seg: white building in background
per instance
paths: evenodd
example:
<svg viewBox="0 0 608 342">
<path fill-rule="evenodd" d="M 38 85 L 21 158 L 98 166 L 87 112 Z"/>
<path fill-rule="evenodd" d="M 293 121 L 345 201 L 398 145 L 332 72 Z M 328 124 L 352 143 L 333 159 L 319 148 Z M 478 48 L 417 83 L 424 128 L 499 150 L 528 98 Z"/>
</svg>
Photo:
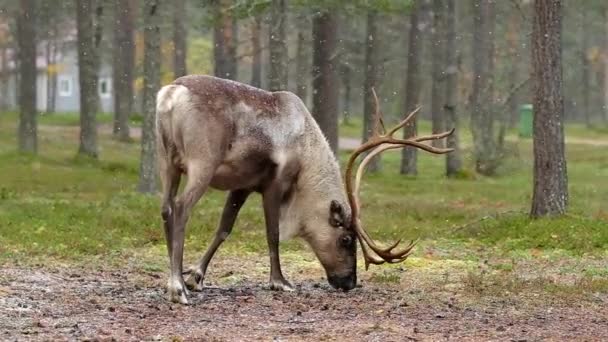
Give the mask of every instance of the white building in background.
<svg viewBox="0 0 608 342">
<path fill-rule="evenodd" d="M 76 113 L 80 111 L 77 43 L 74 35 L 57 43 L 57 50 L 55 54 L 55 63 L 48 65 L 46 41 L 38 44 L 36 61 L 37 73 L 37 109 L 42 112 L 46 111 L 49 103 L 48 97 L 52 95 L 49 89 L 49 70 L 56 73 L 55 84 L 56 88 L 55 95 L 55 112 L 72 112 Z M 11 49 L 5 49 L 0 55 L 0 75 L 5 75 L 0 82 L 0 97 L 4 97 L 0 103 L 14 110 L 18 108 L 18 66 L 16 62 L 16 52 Z M 102 61 L 99 72 L 98 90 L 100 101 L 100 110 L 104 112 L 113 112 L 112 67 Z"/>
</svg>

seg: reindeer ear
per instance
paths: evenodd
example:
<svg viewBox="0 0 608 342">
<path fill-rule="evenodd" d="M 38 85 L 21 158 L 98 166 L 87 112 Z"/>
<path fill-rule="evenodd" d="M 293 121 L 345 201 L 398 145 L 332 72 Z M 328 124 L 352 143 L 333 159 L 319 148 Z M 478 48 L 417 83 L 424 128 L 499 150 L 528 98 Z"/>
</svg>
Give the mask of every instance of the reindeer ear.
<svg viewBox="0 0 608 342">
<path fill-rule="evenodd" d="M 343 226 L 344 224 L 344 210 L 341 204 L 335 200 L 332 200 L 330 206 L 330 215 L 329 222 L 332 226 L 337 227 Z"/>
</svg>

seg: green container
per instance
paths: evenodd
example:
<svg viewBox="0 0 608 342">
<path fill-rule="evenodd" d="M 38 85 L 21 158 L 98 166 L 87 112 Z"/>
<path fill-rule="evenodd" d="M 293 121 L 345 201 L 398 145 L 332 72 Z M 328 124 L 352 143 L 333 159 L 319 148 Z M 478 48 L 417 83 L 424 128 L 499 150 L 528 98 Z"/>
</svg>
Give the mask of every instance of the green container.
<svg viewBox="0 0 608 342">
<path fill-rule="evenodd" d="M 533 108 L 532 104 L 525 104 L 520 107 L 519 130 L 519 136 L 525 138 L 531 138 L 533 133 Z"/>
</svg>

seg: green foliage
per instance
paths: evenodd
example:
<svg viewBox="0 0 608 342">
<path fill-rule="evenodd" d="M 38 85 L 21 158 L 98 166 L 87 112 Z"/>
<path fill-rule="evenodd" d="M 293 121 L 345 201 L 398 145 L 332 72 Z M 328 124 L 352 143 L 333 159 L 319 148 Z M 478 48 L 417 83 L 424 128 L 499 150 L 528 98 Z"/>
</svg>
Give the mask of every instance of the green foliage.
<svg viewBox="0 0 608 342">
<path fill-rule="evenodd" d="M 213 43 L 208 38 L 200 37 L 196 37 L 189 40 L 187 60 L 188 70 L 189 74 L 212 74 L 213 72 L 212 56 L 213 52 Z"/>
<path fill-rule="evenodd" d="M 386 13 L 407 13 L 410 9 L 412 5 L 412 0 L 342 0 L 294 0 L 293 3 L 298 6 L 309 8 L 317 11 L 328 10 L 340 10 L 351 14 L 360 11 L 375 10 Z"/>
</svg>

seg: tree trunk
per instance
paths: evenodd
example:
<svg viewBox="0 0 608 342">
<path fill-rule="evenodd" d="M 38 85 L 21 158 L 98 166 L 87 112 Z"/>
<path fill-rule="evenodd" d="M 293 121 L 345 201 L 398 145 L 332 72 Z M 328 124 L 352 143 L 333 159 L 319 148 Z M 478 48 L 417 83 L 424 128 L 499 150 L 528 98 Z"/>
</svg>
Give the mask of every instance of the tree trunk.
<svg viewBox="0 0 608 342">
<path fill-rule="evenodd" d="M 336 155 L 338 147 L 338 122 L 337 118 L 338 104 L 338 83 L 336 66 L 337 66 L 336 56 L 337 32 L 337 17 L 335 13 L 323 12 L 314 17 L 313 24 L 313 63 L 312 74 L 313 80 L 312 84 L 313 88 L 313 115 L 328 141 L 332 150 Z"/>
<path fill-rule="evenodd" d="M 432 132 L 434 134 L 440 133 L 445 131 L 445 125 L 442 105 L 444 102 L 443 96 L 445 95 L 444 58 L 445 47 L 444 44 L 444 31 L 443 27 L 444 13 L 444 0 L 433 0 L 433 28 L 431 37 L 432 47 L 431 55 L 432 73 L 431 104 Z M 444 144 L 443 140 L 435 140 L 431 142 L 433 146 L 442 148 Z"/>
<path fill-rule="evenodd" d="M 253 19 L 251 30 L 251 40 L 253 57 L 252 60 L 252 72 L 251 85 L 258 88 L 262 88 L 262 49 L 260 39 L 262 27 L 262 19 L 261 15 L 256 15 Z"/>
<path fill-rule="evenodd" d="M 405 81 L 405 100 L 404 107 L 406 115 L 412 111 L 418 106 L 420 99 L 420 86 L 421 80 L 420 71 L 421 63 L 420 59 L 423 47 L 422 32 L 420 28 L 421 18 L 423 13 L 422 0 L 415 0 L 410 16 L 410 26 L 408 42 L 407 74 Z M 412 147 L 407 147 L 403 149 L 400 170 L 401 174 L 417 175 L 417 149 Z M 409 124 L 404 127 L 404 138 L 409 138 L 417 134 L 417 121 L 415 117 Z"/>
<path fill-rule="evenodd" d="M 565 149 L 563 125 L 563 105 L 561 51 L 561 26 L 562 8 L 560 0 L 535 0 L 534 7 L 532 41 L 532 65 L 534 85 L 534 117 L 533 121 L 534 137 L 533 141 L 534 159 L 534 183 L 531 216 L 535 217 L 559 215 L 565 213 L 568 202 L 567 169 L 565 155 Z"/>
<path fill-rule="evenodd" d="M 286 9 L 285 0 L 272 0 L 270 9 L 271 17 L 269 27 L 269 61 L 268 84 L 269 91 L 287 90 L 288 80 L 288 53 L 286 41 L 285 21 L 286 19 Z"/>
<path fill-rule="evenodd" d="M 80 90 L 80 139 L 79 154 L 93 158 L 98 158 L 96 120 L 96 114 L 98 102 L 97 95 L 97 85 L 98 81 L 97 70 L 97 52 L 95 48 L 96 38 L 94 22 L 94 16 L 95 10 L 92 0 L 76 0 L 77 23 L 78 55 L 79 82 Z"/>
<path fill-rule="evenodd" d="M 306 48 L 308 35 L 305 33 L 310 30 L 310 26 L 309 21 L 305 18 L 301 18 L 299 21 L 299 28 L 297 37 L 296 68 L 296 93 L 306 105 L 308 102 L 308 91 L 310 63 L 310 59 L 308 49 Z"/>
<path fill-rule="evenodd" d="M 96 82 L 95 90 L 94 92 L 95 96 L 93 96 L 94 102 L 94 106 L 95 116 L 98 111 L 101 111 L 101 104 L 100 95 L 97 87 L 98 77 L 99 72 L 101 64 L 101 59 L 100 50 L 103 34 L 103 26 L 102 26 L 104 14 L 103 12 L 104 10 L 105 0 L 91 0 L 95 8 L 93 22 L 94 37 L 93 42 L 93 51 L 94 53 L 93 58 Z"/>
<path fill-rule="evenodd" d="M 474 21 L 473 38 L 473 87 L 471 95 L 471 129 L 473 137 L 476 171 L 485 175 L 493 175 L 498 165 L 498 158 L 494 133 L 494 121 L 493 114 L 495 110 L 493 100 L 494 35 L 495 17 L 494 0 L 473 0 Z"/>
<path fill-rule="evenodd" d="M 20 80 L 19 85 L 20 89 L 19 94 L 20 119 L 19 123 L 18 138 L 19 151 L 29 153 L 37 153 L 37 124 L 36 101 L 36 47 L 35 26 L 36 0 L 21 0 L 17 22 L 18 57 L 20 62 L 19 66 Z"/>
<path fill-rule="evenodd" d="M 375 120 L 376 118 L 374 114 L 376 109 L 372 92 L 374 88 L 378 91 L 378 70 L 381 64 L 380 57 L 380 51 L 376 21 L 377 23 L 378 14 L 373 10 L 369 10 L 367 16 L 367 25 L 365 57 L 365 64 L 364 97 L 364 111 L 363 130 L 362 135 L 363 141 L 367 141 L 369 137 L 373 135 L 377 128 Z M 368 172 L 378 172 L 381 168 L 381 162 L 379 154 L 368 164 Z"/>
<path fill-rule="evenodd" d="M 0 76 L 0 110 L 6 110 L 8 106 L 8 74 L 7 70 L 8 66 L 7 57 L 7 48 L 3 45 L 0 49 L 0 54 L 1 62 L 0 69 L 1 67 Z"/>
<path fill-rule="evenodd" d="M 56 62 L 58 31 L 57 23 L 52 23 L 51 34 L 47 38 L 45 55 L 47 67 L 46 77 L 47 75 L 47 94 L 46 113 L 51 114 L 55 112 L 56 97 L 57 69 Z"/>
<path fill-rule="evenodd" d="M 134 30 L 132 0 L 115 0 L 115 10 L 113 64 L 114 127 L 113 131 L 114 137 L 121 141 L 130 141 L 129 118 L 132 112 L 133 104 L 133 82 L 134 58 Z"/>
<path fill-rule="evenodd" d="M 178 78 L 187 74 L 186 60 L 187 50 L 187 37 L 186 22 L 187 14 L 185 6 L 185 0 L 174 0 L 173 5 L 173 42 L 174 46 L 173 63 L 174 78 Z"/>
<path fill-rule="evenodd" d="M 509 81 L 510 89 L 514 89 L 517 85 L 520 73 L 520 43 L 519 43 L 521 20 L 521 14 L 514 10 L 509 16 L 507 36 L 507 40 L 509 48 L 509 60 L 510 68 L 508 77 Z M 519 98 L 520 91 L 516 90 L 511 96 L 509 103 L 509 117 L 508 121 L 511 128 L 515 127 L 519 119 L 519 112 L 518 108 L 520 96 Z"/>
<path fill-rule="evenodd" d="M 214 59 L 215 63 L 214 74 L 218 77 L 236 80 L 237 76 L 236 45 L 236 31 L 237 27 L 236 22 L 231 13 L 232 0 L 217 0 L 213 5 L 214 7 L 216 23 L 214 29 Z"/>
<path fill-rule="evenodd" d="M 581 46 L 580 55 L 582 71 L 581 72 L 581 85 L 580 89 L 581 91 L 582 109 L 584 116 L 585 123 L 587 128 L 591 128 L 591 120 L 590 116 L 591 112 L 591 66 L 587 54 L 589 47 L 589 38 L 591 34 L 587 16 L 584 8 L 581 8 L 581 28 L 580 32 Z"/>
<path fill-rule="evenodd" d="M 341 75 L 343 87 L 343 100 L 342 104 L 343 122 L 346 126 L 350 124 L 351 110 L 352 76 L 352 72 L 350 66 L 344 64 L 342 67 Z"/>
<path fill-rule="evenodd" d="M 446 68 L 444 117 L 447 129 L 457 128 L 458 124 L 458 119 L 456 110 L 457 102 L 458 64 L 456 52 L 457 51 L 456 40 L 456 0 L 446 0 L 445 40 L 445 62 Z M 454 151 L 446 155 L 446 176 L 451 177 L 456 176 L 461 170 L 462 164 L 458 138 L 459 131 L 456 129 L 453 134 L 446 139 L 448 149 L 453 147 Z"/>
<path fill-rule="evenodd" d="M 145 0 L 143 13 L 144 19 L 144 71 L 143 106 L 144 110 L 142 128 L 140 175 L 138 190 L 144 193 L 152 193 L 156 192 L 156 150 L 155 145 L 156 141 L 155 132 L 155 100 L 156 94 L 160 88 L 161 34 L 160 36 L 161 0 Z"/>
<path fill-rule="evenodd" d="M 603 61 L 604 63 L 603 68 L 604 66 L 603 86 L 604 106 L 602 118 L 603 117 L 604 124 L 608 124 L 608 4 L 604 3 L 604 30 L 605 28 L 604 35 L 604 57 Z"/>
</svg>

